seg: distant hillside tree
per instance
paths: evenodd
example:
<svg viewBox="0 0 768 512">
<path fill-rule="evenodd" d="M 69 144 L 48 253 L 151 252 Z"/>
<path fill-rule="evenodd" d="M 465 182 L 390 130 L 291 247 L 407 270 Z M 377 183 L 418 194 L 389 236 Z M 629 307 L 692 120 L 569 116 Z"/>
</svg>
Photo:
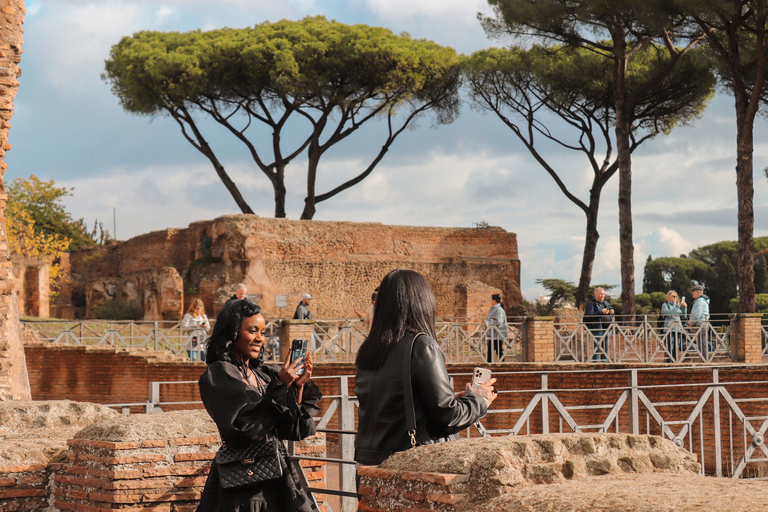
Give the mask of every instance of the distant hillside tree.
<svg viewBox="0 0 768 512">
<path fill-rule="evenodd" d="M 666 291 L 670 289 L 676 290 L 680 296 L 687 296 L 693 284 L 701 284 L 710 298 L 710 308 L 713 313 L 727 313 L 731 311 L 731 306 L 740 294 L 737 275 L 738 241 L 723 241 L 693 249 L 688 256 L 650 259 L 646 262 L 645 271 L 644 292 L 649 293 Z M 768 271 L 764 254 L 768 253 L 768 237 L 755 237 L 753 247 L 758 256 L 754 260 L 753 269 L 755 278 L 754 287 L 758 294 L 768 293 Z"/>
<path fill-rule="evenodd" d="M 453 49 L 405 35 L 396 35 L 387 29 L 362 25 L 346 25 L 317 16 L 295 21 L 266 22 L 251 28 L 187 32 L 139 32 L 113 46 L 103 76 L 126 111 L 146 116 L 167 115 L 177 122 L 185 139 L 208 159 L 243 214 L 253 211 L 226 170 L 219 155 L 209 143 L 202 119 L 214 120 L 242 143 L 258 168 L 270 181 L 274 191 L 275 217 L 285 217 L 286 186 L 285 177 L 287 165 L 302 154 L 307 160 L 305 205 L 300 218 L 312 219 L 318 204 L 359 183 L 371 173 L 401 133 L 423 114 L 432 111 L 437 124 L 452 122 L 458 114 L 460 74 L 459 57 Z M 316 190 L 322 157 L 332 148 L 370 121 L 379 120 L 386 126 L 380 146 L 368 164 L 357 170 L 355 175 L 321 194 Z"/>
</svg>

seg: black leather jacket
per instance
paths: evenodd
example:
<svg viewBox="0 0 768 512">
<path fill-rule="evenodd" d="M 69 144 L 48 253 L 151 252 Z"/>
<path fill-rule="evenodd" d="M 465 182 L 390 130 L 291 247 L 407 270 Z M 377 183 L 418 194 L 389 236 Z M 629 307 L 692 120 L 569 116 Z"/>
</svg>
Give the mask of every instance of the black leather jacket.
<svg viewBox="0 0 768 512">
<path fill-rule="evenodd" d="M 394 452 L 406 450 L 411 447 L 406 425 L 402 378 L 402 366 L 406 348 L 414 334 L 407 334 L 387 356 L 382 367 L 374 371 L 357 369 L 355 391 L 359 402 L 358 415 L 358 433 L 355 444 L 355 460 L 362 464 L 377 465 Z M 459 438 L 459 432 L 486 415 L 487 409 L 486 401 L 479 395 L 469 392 L 463 397 L 456 400 L 453 386 L 446 368 L 444 355 L 435 340 L 426 335 L 421 335 L 415 340 L 411 360 L 411 373 L 416 421 L 416 439 L 419 444 L 430 444 Z"/>
</svg>

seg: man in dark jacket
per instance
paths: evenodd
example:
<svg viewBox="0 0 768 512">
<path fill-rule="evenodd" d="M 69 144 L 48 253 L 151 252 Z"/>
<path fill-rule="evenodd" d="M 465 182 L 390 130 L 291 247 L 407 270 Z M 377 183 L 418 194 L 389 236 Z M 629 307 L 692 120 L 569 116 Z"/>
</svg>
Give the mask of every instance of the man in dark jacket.
<svg viewBox="0 0 768 512">
<path fill-rule="evenodd" d="M 586 307 L 583 321 L 589 327 L 594 338 L 594 351 L 592 357 L 593 362 L 608 362 L 608 349 L 610 338 L 610 325 L 613 320 L 614 309 L 605 298 L 605 290 L 601 287 L 597 287 L 594 292 L 595 300 L 588 303 Z"/>
</svg>

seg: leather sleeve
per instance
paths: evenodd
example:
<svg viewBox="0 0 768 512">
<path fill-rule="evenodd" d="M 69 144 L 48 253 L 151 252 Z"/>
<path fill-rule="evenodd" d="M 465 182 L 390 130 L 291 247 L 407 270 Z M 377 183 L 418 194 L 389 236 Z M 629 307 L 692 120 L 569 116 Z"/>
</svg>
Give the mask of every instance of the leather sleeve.
<svg viewBox="0 0 768 512">
<path fill-rule="evenodd" d="M 426 335 L 418 336 L 414 344 L 412 362 L 412 379 L 414 386 L 414 399 L 418 401 L 424 414 L 431 436 L 443 436 L 453 434 L 472 425 L 476 421 L 485 416 L 487 412 L 487 405 L 483 398 L 470 392 L 464 397 L 456 399 L 454 389 L 446 369 L 444 356 L 436 342 Z"/>
</svg>

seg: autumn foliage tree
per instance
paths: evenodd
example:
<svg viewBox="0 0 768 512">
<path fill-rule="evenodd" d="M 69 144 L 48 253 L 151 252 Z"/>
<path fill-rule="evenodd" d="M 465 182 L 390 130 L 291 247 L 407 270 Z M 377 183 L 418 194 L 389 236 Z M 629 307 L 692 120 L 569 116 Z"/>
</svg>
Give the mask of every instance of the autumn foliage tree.
<svg viewBox="0 0 768 512">
<path fill-rule="evenodd" d="M 72 194 L 72 188 L 58 187 L 53 180 L 43 181 L 32 174 L 29 179 L 17 178 L 7 187 L 6 228 L 10 254 L 19 257 L 47 261 L 50 265 L 50 285 L 53 292 L 57 290 L 61 274 L 60 257 L 66 250 L 97 244 L 88 232 L 82 219 L 74 220 L 61 203 L 62 198 Z"/>
</svg>

